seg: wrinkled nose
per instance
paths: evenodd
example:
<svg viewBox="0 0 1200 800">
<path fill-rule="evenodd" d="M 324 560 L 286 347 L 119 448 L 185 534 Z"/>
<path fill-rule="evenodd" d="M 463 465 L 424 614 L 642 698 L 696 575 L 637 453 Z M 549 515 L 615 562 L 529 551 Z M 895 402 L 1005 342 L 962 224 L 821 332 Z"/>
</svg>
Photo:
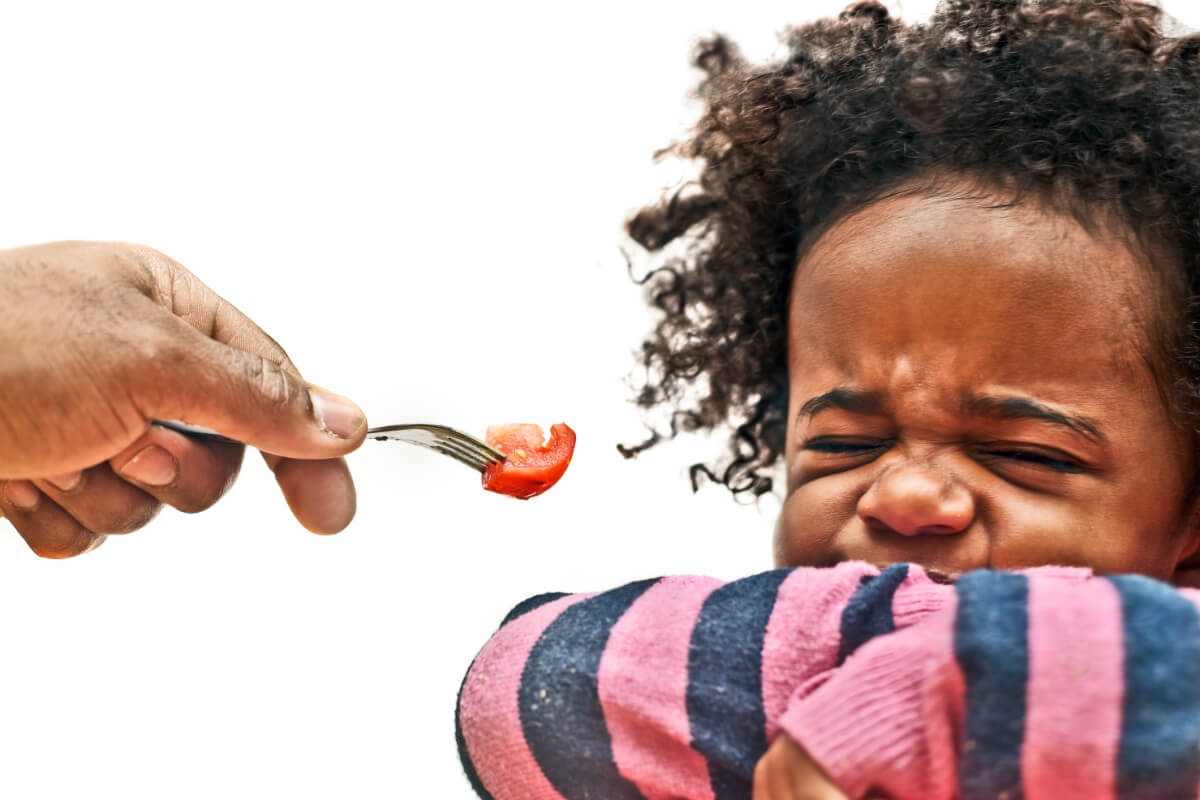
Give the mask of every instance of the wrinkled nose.
<svg viewBox="0 0 1200 800">
<path fill-rule="evenodd" d="M 964 531 L 972 522 L 975 512 L 974 499 L 966 487 L 938 471 L 932 464 L 909 461 L 892 467 L 883 473 L 860 499 L 857 508 L 858 516 L 873 529 L 887 529 L 906 536 L 955 534 Z"/>
</svg>

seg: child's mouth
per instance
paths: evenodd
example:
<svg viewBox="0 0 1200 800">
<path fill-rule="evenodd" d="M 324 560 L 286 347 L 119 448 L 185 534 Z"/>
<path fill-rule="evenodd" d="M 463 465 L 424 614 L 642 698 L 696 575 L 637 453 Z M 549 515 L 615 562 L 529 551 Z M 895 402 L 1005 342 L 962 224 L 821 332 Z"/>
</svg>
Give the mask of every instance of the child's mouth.
<svg viewBox="0 0 1200 800">
<path fill-rule="evenodd" d="M 924 571 L 929 578 L 936 583 L 945 584 L 953 584 L 960 576 L 960 574 L 950 574 L 934 569 L 925 568 Z"/>
</svg>

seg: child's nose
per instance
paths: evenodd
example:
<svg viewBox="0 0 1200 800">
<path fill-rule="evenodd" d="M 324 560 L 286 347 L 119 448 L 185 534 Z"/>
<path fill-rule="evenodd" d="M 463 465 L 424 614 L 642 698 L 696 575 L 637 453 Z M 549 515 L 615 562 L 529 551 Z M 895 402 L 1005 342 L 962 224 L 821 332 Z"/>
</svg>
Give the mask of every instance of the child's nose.
<svg viewBox="0 0 1200 800">
<path fill-rule="evenodd" d="M 906 536 L 952 534 L 963 532 L 971 523 L 975 515 L 974 499 L 966 487 L 943 473 L 933 463 L 911 460 L 889 467 L 858 501 L 857 513 L 871 528 L 887 529 Z"/>
</svg>

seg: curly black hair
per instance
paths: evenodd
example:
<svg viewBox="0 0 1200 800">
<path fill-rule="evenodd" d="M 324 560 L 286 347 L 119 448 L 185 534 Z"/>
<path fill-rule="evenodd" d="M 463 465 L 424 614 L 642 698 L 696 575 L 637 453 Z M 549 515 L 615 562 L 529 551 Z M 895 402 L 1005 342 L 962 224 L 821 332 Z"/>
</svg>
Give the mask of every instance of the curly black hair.
<svg viewBox="0 0 1200 800">
<path fill-rule="evenodd" d="M 787 302 L 798 255 L 833 221 L 900 187 L 946 175 L 970 178 L 974 185 L 1017 201 L 1032 196 L 1086 225 L 1117 222 L 1152 261 L 1164 262 L 1162 314 L 1148 322 L 1156 381 L 1180 423 L 1196 430 L 1200 400 L 1200 36 L 1164 37 L 1159 8 L 1136 0 L 944 0 L 927 24 L 903 24 L 875 1 L 854 2 L 837 17 L 795 27 L 786 34 L 787 58 L 762 67 L 747 63 L 732 43 L 720 35 L 699 43 L 693 64 L 705 73 L 697 91 L 705 109 L 690 138 L 660 152 L 693 161 L 698 179 L 631 217 L 626 231 L 649 255 L 651 269 L 636 277 L 659 317 L 639 352 L 646 376 L 635 388 L 637 405 L 669 416 L 669 430 L 620 451 L 629 457 L 683 430 L 732 431 L 724 455 L 691 467 L 693 490 L 703 476 L 754 498 L 768 491 L 785 443 L 787 403 Z"/>
</svg>

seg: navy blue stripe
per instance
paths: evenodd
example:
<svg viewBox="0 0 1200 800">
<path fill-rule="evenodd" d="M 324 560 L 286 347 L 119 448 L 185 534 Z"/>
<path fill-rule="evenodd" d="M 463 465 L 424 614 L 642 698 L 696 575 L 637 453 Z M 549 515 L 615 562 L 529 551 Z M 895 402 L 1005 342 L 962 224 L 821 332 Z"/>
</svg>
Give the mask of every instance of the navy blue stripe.
<svg viewBox="0 0 1200 800">
<path fill-rule="evenodd" d="M 1118 755 L 1117 797 L 1141 800 L 1160 800 L 1195 797 L 1200 777 L 1200 618 L 1193 604 L 1168 585 L 1138 576 L 1116 576 L 1108 578 L 1120 594 L 1125 648 L 1125 688 L 1121 736 Z"/>
<path fill-rule="evenodd" d="M 524 737 L 541 770 L 554 788 L 567 800 L 644 800 L 636 786 L 619 774 L 612 755 L 611 742 L 601 707 L 597 683 L 598 667 L 613 626 L 635 600 L 659 579 L 651 579 L 630 584 L 575 603 L 554 619 L 532 648 L 523 671 L 518 693 L 519 713 Z"/>
<path fill-rule="evenodd" d="M 958 605 L 955 622 L 955 655 L 964 675 L 966 686 L 966 717 L 960 776 L 960 797 L 965 800 L 1023 799 L 1020 759 L 1025 723 L 1029 656 L 1028 649 L 1028 580 L 1025 575 L 988 571 L 976 571 L 963 576 L 956 584 Z"/>
<path fill-rule="evenodd" d="M 779 586 L 792 570 L 780 569 L 725 584 L 713 592 L 703 604 L 690 641 L 686 702 L 693 748 L 706 757 L 712 789 L 716 800 L 749 798 L 754 765 L 766 750 L 765 715 L 762 704 L 761 663 L 766 626 L 775 603 Z"/>
<path fill-rule="evenodd" d="M 892 606 L 894 594 L 899 586 L 908 577 L 908 564 L 893 564 L 878 575 L 866 575 L 862 577 L 858 588 L 847 604 L 840 621 L 840 642 L 836 664 L 841 665 L 847 657 L 872 638 L 892 632 L 895 628 Z"/>
<path fill-rule="evenodd" d="M 461 702 L 463 689 L 470 673 L 469 667 L 460 685 L 456 701 L 455 716 L 455 736 L 460 762 L 470 785 L 481 800 L 495 800 L 483 785 L 470 758 L 461 727 Z M 473 659 L 471 667 L 475 663 Z"/>
<path fill-rule="evenodd" d="M 502 621 L 500 628 L 519 617 L 547 603 L 568 595 L 567 593 L 559 592 L 550 592 L 533 596 L 516 605 L 505 617 Z"/>
<path fill-rule="evenodd" d="M 461 701 L 463 689 L 470 673 L 470 667 L 460 686 L 456 700 L 455 719 L 455 738 L 461 765 L 469 783 L 481 800 L 494 800 L 481 781 L 470 757 L 461 726 Z M 501 622 L 500 628 L 522 615 L 558 598 L 566 596 L 566 593 L 553 592 L 540 594 L 522 601 L 509 612 Z"/>
</svg>

